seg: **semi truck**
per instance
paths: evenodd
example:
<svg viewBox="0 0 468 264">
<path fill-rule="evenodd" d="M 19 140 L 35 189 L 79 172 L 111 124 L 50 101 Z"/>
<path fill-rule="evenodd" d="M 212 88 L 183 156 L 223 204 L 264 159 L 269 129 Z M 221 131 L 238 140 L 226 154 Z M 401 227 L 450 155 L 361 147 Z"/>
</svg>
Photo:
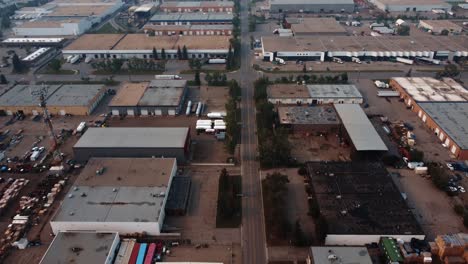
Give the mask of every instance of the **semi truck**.
<svg viewBox="0 0 468 264">
<path fill-rule="evenodd" d="M 178 80 L 183 79 L 178 75 L 155 75 L 155 79 L 158 80 Z"/>
<path fill-rule="evenodd" d="M 208 64 L 224 64 L 226 63 L 226 59 L 209 59 L 208 62 Z"/>
<path fill-rule="evenodd" d="M 400 57 L 397 57 L 396 60 L 398 62 L 405 63 L 403 64 L 413 65 L 414 63 L 414 61 L 413 60 Z"/>
</svg>

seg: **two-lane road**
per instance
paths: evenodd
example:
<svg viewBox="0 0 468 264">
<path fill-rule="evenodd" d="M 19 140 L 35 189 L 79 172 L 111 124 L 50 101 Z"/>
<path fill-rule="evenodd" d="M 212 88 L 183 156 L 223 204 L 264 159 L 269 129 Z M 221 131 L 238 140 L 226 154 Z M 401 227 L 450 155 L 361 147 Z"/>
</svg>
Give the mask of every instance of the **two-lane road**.
<svg viewBox="0 0 468 264">
<path fill-rule="evenodd" d="M 261 192 L 261 182 L 259 176 L 259 165 L 256 160 L 257 152 L 256 123 L 255 119 L 256 115 L 255 106 L 253 98 L 253 83 L 257 77 L 257 73 L 252 68 L 250 64 L 252 60 L 252 53 L 250 49 L 250 38 L 248 30 L 248 1 L 244 0 L 241 3 L 241 53 L 240 84 L 242 88 L 242 102 L 241 106 L 242 120 L 241 139 L 242 185 L 244 195 L 243 202 L 242 237 L 242 251 L 243 255 L 242 259 L 244 264 L 265 264 L 267 261 L 267 251 L 265 237 L 264 219 Z"/>
</svg>

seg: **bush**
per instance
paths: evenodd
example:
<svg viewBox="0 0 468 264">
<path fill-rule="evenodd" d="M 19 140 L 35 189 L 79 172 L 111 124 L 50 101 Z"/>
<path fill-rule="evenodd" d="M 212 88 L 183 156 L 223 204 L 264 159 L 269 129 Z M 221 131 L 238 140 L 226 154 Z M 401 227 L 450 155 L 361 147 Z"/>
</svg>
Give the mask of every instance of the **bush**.
<svg viewBox="0 0 468 264">
<path fill-rule="evenodd" d="M 464 212 L 465 210 L 463 206 L 459 204 L 455 204 L 453 208 L 456 214 L 460 216 L 463 216 L 464 214 Z"/>
<path fill-rule="evenodd" d="M 309 210 L 308 215 L 312 216 L 315 220 L 316 219 L 320 216 L 320 211 L 319 206 L 316 200 L 314 199 L 310 199 L 309 202 Z"/>
<path fill-rule="evenodd" d="M 302 176 L 308 175 L 307 174 L 307 168 L 303 166 L 298 169 L 298 174 Z"/>
</svg>

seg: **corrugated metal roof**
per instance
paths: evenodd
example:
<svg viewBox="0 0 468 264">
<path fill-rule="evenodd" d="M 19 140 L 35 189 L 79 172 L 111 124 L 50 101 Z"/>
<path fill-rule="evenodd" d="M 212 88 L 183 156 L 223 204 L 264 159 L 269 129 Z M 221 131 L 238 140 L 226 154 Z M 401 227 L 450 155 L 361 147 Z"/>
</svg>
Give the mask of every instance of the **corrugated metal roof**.
<svg viewBox="0 0 468 264">
<path fill-rule="evenodd" d="M 356 104 L 335 104 L 335 108 L 341 120 L 357 151 L 387 151 L 388 149 L 385 144 L 380 137 L 364 112 L 360 106 Z"/>
<path fill-rule="evenodd" d="M 183 148 L 185 144 L 189 129 L 188 127 L 170 128 L 165 128 L 122 127 L 118 128 L 89 128 L 75 145 L 74 148 Z"/>
</svg>

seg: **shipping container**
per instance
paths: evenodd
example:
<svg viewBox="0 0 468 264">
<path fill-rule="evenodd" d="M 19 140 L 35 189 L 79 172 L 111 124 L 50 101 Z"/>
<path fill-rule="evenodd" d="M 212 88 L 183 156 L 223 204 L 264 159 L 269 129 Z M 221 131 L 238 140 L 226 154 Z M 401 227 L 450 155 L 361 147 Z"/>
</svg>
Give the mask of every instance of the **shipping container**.
<svg viewBox="0 0 468 264">
<path fill-rule="evenodd" d="M 145 258 L 144 264 L 152 264 L 153 262 L 154 255 L 156 250 L 156 245 L 155 243 L 151 243 L 149 246 L 148 251 Z"/>
<path fill-rule="evenodd" d="M 130 258 L 128 263 L 131 264 L 136 264 L 137 259 L 138 257 L 139 251 L 141 244 L 139 243 L 135 243 L 135 244 L 131 253 Z"/>
<path fill-rule="evenodd" d="M 146 251 L 147 247 L 147 243 L 142 243 L 140 246 L 137 259 L 136 263 L 139 264 L 143 264 L 143 263 L 145 259 Z"/>
<path fill-rule="evenodd" d="M 125 254 L 122 260 L 122 264 L 126 264 L 129 263 L 130 259 L 132 253 L 136 243 L 135 240 L 130 240 L 128 243 L 127 250 L 126 248 Z"/>
<path fill-rule="evenodd" d="M 410 59 L 406 59 L 401 57 L 397 57 L 396 60 L 398 62 L 399 62 L 410 65 L 414 64 L 414 61 Z"/>
<path fill-rule="evenodd" d="M 127 248 L 129 246 L 129 242 L 124 240 L 124 241 L 121 242 L 120 247 L 115 260 L 114 264 L 124 264 L 123 259 L 124 259 Z"/>
</svg>

